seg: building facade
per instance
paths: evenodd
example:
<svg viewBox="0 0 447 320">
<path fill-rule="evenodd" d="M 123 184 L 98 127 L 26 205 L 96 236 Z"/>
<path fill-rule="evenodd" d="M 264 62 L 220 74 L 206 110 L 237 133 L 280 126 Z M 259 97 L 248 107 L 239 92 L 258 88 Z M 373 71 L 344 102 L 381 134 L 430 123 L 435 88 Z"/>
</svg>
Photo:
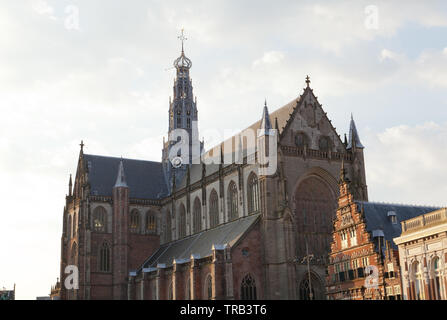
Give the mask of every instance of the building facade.
<svg viewBox="0 0 447 320">
<path fill-rule="evenodd" d="M 401 300 L 402 296 L 400 262 L 398 249 L 392 238 L 401 234 L 400 222 L 410 217 L 414 217 L 433 210 L 433 208 L 414 206 L 398 205 L 368 202 L 355 200 L 351 187 L 351 182 L 346 175 L 346 169 L 342 166 L 339 183 L 340 190 L 338 201 L 338 207 L 333 227 L 333 239 L 329 256 L 327 283 L 328 298 L 336 300 Z"/>
<path fill-rule="evenodd" d="M 169 103 L 168 140 L 164 142 L 161 162 L 114 158 L 85 154 L 82 142 L 74 184 L 70 176 L 69 188 L 63 215 L 63 230 L 61 242 L 61 284 L 65 283 L 67 267 L 76 266 L 79 271 L 79 289 L 61 288 L 61 299 L 309 299 L 311 289 L 313 298 L 325 299 L 325 280 L 334 218 L 339 191 L 337 179 L 342 160 L 351 182 L 350 188 L 357 199 L 367 201 L 368 197 L 362 146 L 352 118 L 348 138 L 341 139 L 314 94 L 308 77 L 303 92 L 289 103 L 270 113 L 266 103 L 260 109 L 261 118 L 236 135 L 204 153 L 197 163 L 192 155 L 189 163 L 176 162 L 184 150 L 176 150 L 176 128 L 187 133 L 190 156 L 197 150 L 203 153 L 203 142 L 199 141 L 194 127 L 198 117 L 198 109 L 190 78 L 191 60 L 186 57 L 183 48 L 181 55 L 175 62 L 176 74 L 173 97 Z M 277 159 L 273 172 L 265 174 L 262 150 Z M 313 254 L 309 271 L 303 259 L 308 253 Z M 270 148 L 269 139 L 276 139 L 276 148 Z M 221 160 L 210 164 L 203 159 Z"/>
<path fill-rule="evenodd" d="M 394 239 L 399 248 L 399 252 L 402 277 L 403 293 L 406 300 L 447 300 L 447 279 L 446 275 L 447 267 L 446 263 L 447 257 L 447 209 L 444 208 L 410 219 L 401 222 L 402 228 L 402 232 L 401 236 Z"/>
</svg>

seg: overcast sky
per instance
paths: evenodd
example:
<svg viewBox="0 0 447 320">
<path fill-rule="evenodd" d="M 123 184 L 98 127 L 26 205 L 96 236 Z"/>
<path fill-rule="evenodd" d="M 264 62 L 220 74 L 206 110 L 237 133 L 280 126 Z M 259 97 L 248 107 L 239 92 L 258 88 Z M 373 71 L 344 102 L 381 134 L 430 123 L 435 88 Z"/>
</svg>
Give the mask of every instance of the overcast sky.
<svg viewBox="0 0 447 320">
<path fill-rule="evenodd" d="M 265 97 L 271 112 L 302 94 L 306 75 L 311 77 L 311 86 L 340 135 L 347 132 L 352 111 L 365 149 L 367 182 L 371 201 L 446 206 L 447 170 L 444 165 L 447 154 L 447 7 L 446 1 L 160 1 L 135 0 L 129 1 L 0 0 L 0 190 L 2 205 L 0 212 L 0 286 L 11 288 L 17 282 L 17 299 L 30 299 L 47 294 L 59 275 L 62 216 L 69 175 L 75 172 L 80 140 L 84 140 L 86 153 L 160 161 L 162 136 L 166 134 L 168 123 L 168 102 L 172 92 L 174 73 L 172 62 L 180 53 L 179 32 L 184 27 L 188 40 L 185 45 L 186 54 L 193 62 L 191 73 L 199 111 L 199 129 L 243 129 L 260 118 Z"/>
</svg>

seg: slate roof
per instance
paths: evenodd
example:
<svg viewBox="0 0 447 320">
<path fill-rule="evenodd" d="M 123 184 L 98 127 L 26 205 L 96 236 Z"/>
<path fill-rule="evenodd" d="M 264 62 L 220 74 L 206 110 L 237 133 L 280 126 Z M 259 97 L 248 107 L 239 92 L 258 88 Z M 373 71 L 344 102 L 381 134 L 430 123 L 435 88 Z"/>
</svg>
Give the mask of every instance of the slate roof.
<svg viewBox="0 0 447 320">
<path fill-rule="evenodd" d="M 165 181 L 161 163 L 149 161 L 128 159 L 123 159 L 124 172 L 129 189 L 129 193 L 130 198 L 145 199 L 151 199 L 156 200 L 164 197 L 168 195 L 168 191 Z M 121 158 L 84 154 L 84 161 L 89 171 L 88 178 L 91 188 L 91 195 L 112 196 L 112 191 L 118 175 L 118 170 Z"/>
<path fill-rule="evenodd" d="M 372 233 L 376 230 L 382 230 L 384 234 L 385 240 L 389 240 L 393 248 L 398 249 L 393 240 L 392 239 L 400 236 L 402 231 L 400 222 L 439 209 L 435 207 L 404 205 L 396 204 L 376 203 L 372 202 L 356 201 L 359 211 L 363 206 L 366 223 L 366 227 L 368 232 Z M 396 214 L 398 224 L 393 224 L 388 216 L 388 212 L 394 211 Z"/>
<path fill-rule="evenodd" d="M 212 255 L 212 246 L 228 244 L 232 246 L 237 242 L 258 219 L 261 214 L 257 214 L 241 218 L 237 220 L 216 227 L 212 229 L 200 232 L 188 237 L 162 245 L 143 265 L 140 269 L 145 268 L 155 268 L 159 264 L 166 264 L 166 266 L 171 266 L 174 259 L 189 260 L 192 254 L 197 255 L 202 258 Z"/>
<path fill-rule="evenodd" d="M 249 130 L 254 130 L 256 139 L 257 135 L 257 130 L 261 129 L 262 121 L 266 112 L 269 116 L 270 120 L 269 126 L 275 122 L 277 118 L 279 128 L 279 132 L 281 134 L 294 109 L 297 105 L 300 97 L 298 97 L 282 107 L 269 114 L 267 109 L 264 106 L 262 117 L 257 121 L 239 133 L 229 138 L 220 144 L 206 151 L 207 156 L 211 158 L 219 157 L 220 162 L 220 147 L 222 144 L 224 154 L 232 153 L 232 159 L 235 158 L 236 147 L 238 147 L 239 140 L 237 136 Z M 202 164 L 193 165 L 190 166 L 190 183 L 192 184 L 198 181 L 202 178 Z M 219 165 L 214 164 L 206 165 L 206 174 L 207 176 L 219 170 Z M 232 139 L 233 139 L 232 150 L 225 150 L 225 143 Z M 186 185 L 186 174 L 178 185 L 177 188 L 184 188 Z M 245 155 L 254 153 L 254 149 L 248 149 L 247 151 L 243 144 Z M 223 166 L 225 167 L 232 164 L 225 163 Z"/>
</svg>

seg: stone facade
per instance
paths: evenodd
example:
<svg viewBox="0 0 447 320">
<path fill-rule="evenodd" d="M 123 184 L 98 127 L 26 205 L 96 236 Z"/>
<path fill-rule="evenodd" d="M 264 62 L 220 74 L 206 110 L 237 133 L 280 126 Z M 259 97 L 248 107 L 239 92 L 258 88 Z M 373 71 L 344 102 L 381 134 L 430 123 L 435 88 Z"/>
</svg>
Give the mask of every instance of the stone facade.
<svg viewBox="0 0 447 320">
<path fill-rule="evenodd" d="M 173 168 L 167 158 L 172 144 L 165 142 L 161 163 L 156 163 L 85 155 L 81 149 L 74 186 L 70 183 L 65 207 L 62 240 L 61 281 L 64 284 L 66 265 L 76 265 L 79 269 L 80 286 L 78 290 L 61 290 L 61 299 L 240 299 L 251 297 L 266 299 L 308 299 L 311 285 L 314 299 L 325 299 L 325 280 L 332 233 L 332 223 L 337 205 L 339 190 L 336 178 L 343 160 L 357 199 L 368 201 L 363 153 L 363 147 L 359 145 L 358 133 L 352 120 L 348 139 L 341 140 L 313 92 L 307 77 L 307 85 L 299 97 L 270 114 L 265 104 L 262 118 L 231 139 L 233 146 L 223 143 L 206 154 L 218 158 L 235 154 L 235 146 L 242 145 L 240 162 L 233 158 L 230 163 L 210 164 L 191 164 Z M 188 109 L 179 109 L 188 105 L 198 121 L 196 99 L 193 103 L 181 103 L 183 98 L 193 102 L 188 70 L 191 66 L 182 49 L 182 56 L 176 60 L 177 74 L 173 99 L 170 105 L 169 129 L 188 124 Z M 250 161 L 259 158 L 260 154 L 256 148 L 250 153 L 244 141 L 244 133 L 262 128 L 263 136 L 256 135 L 257 145 L 262 147 L 266 132 L 271 129 L 276 130 L 277 148 L 277 165 L 273 174 L 262 174 L 259 163 Z M 164 252 L 169 247 L 176 248 L 199 235 L 202 240 L 231 223 L 235 225 L 251 217 L 256 218 L 242 234 L 232 240 L 211 238 L 199 248 L 207 256 L 201 256 L 185 247 L 178 255 L 167 258 Z M 165 178 L 138 178 L 137 165 L 152 167 L 153 173 Z M 103 177 L 112 175 L 119 178 L 122 169 L 127 179 L 127 186 L 115 185 Z M 307 254 L 306 248 L 314 257 L 310 262 L 310 277 L 303 259 Z M 138 230 L 132 227 L 136 209 L 140 217 Z M 149 216 L 155 217 L 150 229 L 142 226 Z M 183 92 L 180 83 L 186 84 L 187 92 Z M 145 196 L 143 190 L 153 190 Z"/>
<path fill-rule="evenodd" d="M 401 222 L 403 231 L 401 236 L 394 239 L 398 245 L 402 277 L 403 294 L 406 300 L 447 300 L 447 279 L 446 275 L 447 269 L 447 209 L 443 208 L 412 219 L 406 220 Z"/>
</svg>

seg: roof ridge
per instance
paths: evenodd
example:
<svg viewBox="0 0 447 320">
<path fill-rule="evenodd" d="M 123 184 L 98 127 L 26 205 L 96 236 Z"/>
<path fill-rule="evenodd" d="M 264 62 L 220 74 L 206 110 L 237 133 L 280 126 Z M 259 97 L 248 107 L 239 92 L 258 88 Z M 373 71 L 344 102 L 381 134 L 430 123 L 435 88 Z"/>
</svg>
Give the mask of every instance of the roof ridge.
<svg viewBox="0 0 447 320">
<path fill-rule="evenodd" d="M 444 207 L 440 206 L 442 207 L 437 206 L 427 205 L 408 204 L 400 203 L 396 203 L 377 201 L 368 201 L 356 200 L 354 201 L 359 203 L 366 204 L 378 204 L 387 205 L 400 206 L 415 207 L 428 208 L 439 209 Z"/>
<path fill-rule="evenodd" d="M 231 140 L 236 137 L 241 135 L 243 133 L 250 129 L 254 126 L 259 123 L 259 125 L 260 125 L 262 121 L 262 117 L 261 119 L 255 121 L 251 123 L 251 124 L 244 128 L 239 130 L 235 130 L 236 133 L 213 146 L 205 150 L 205 154 L 209 154 L 210 152 L 211 151 L 221 146 L 225 146 L 224 142 Z M 297 103 L 299 102 L 302 97 L 302 95 L 300 95 L 282 106 L 277 108 L 272 111 L 269 111 L 269 115 L 270 121 L 275 121 L 275 118 L 273 116 L 275 113 L 281 110 L 288 108 L 291 104 L 295 104 L 295 105 L 292 109 L 292 113 L 295 108 Z M 286 127 L 288 119 L 284 125 L 283 128 L 278 128 L 279 132 L 280 131 Z M 257 138 L 257 132 L 256 130 L 255 135 Z M 233 154 L 233 151 L 229 152 Z M 260 128 L 256 128 L 255 130 L 259 129 Z M 224 149 L 224 153 L 226 153 L 225 151 Z M 289 116 L 290 118 L 290 113 Z"/>
<path fill-rule="evenodd" d="M 121 159 L 123 160 L 138 161 L 147 162 L 161 164 L 161 162 L 150 160 L 139 159 L 131 158 L 127 158 L 111 156 L 98 155 L 92 154 L 85 154 L 84 152 L 84 156 L 89 156 L 105 158 L 121 160 Z"/>
</svg>

